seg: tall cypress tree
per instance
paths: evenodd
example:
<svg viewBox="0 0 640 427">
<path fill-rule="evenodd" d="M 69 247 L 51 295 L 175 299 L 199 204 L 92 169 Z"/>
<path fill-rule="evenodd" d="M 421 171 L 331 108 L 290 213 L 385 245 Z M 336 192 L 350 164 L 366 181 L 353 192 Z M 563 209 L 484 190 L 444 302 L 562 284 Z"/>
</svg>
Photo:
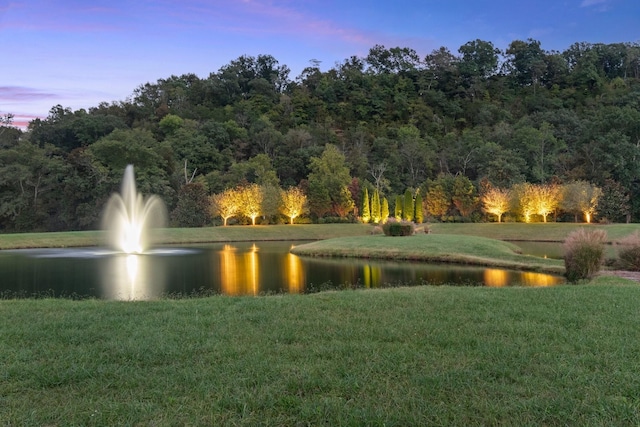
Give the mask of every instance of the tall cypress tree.
<svg viewBox="0 0 640 427">
<path fill-rule="evenodd" d="M 380 222 L 384 224 L 387 220 L 389 216 L 389 207 L 388 200 L 385 198 L 382 199 L 381 213 L 381 217 Z"/>
<path fill-rule="evenodd" d="M 413 221 L 414 209 L 414 201 L 412 193 L 408 188 L 404 194 L 403 212 L 402 216 L 404 220 L 409 221 Z"/>
<path fill-rule="evenodd" d="M 371 202 L 371 220 L 375 223 L 379 223 L 381 218 L 381 210 L 379 194 L 378 190 L 376 189 L 373 194 Z"/>
<path fill-rule="evenodd" d="M 371 215 L 369 199 L 368 191 L 366 187 L 365 186 L 363 197 L 363 201 L 361 218 L 364 223 L 368 223 L 371 219 Z"/>
<path fill-rule="evenodd" d="M 423 215 L 422 197 L 421 196 L 419 192 L 416 196 L 415 201 L 415 209 L 414 222 L 418 224 L 422 223 L 424 218 Z"/>
<path fill-rule="evenodd" d="M 403 204 L 403 200 L 402 195 L 398 195 L 396 196 L 395 205 L 395 211 L 394 209 L 395 214 L 395 218 L 399 220 L 402 216 Z"/>
</svg>

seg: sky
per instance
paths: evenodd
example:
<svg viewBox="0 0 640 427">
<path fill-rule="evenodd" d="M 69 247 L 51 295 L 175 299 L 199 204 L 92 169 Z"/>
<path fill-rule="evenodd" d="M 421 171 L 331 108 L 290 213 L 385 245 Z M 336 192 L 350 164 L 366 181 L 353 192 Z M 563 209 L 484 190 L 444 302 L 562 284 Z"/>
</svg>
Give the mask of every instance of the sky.
<svg viewBox="0 0 640 427">
<path fill-rule="evenodd" d="M 504 51 L 512 40 L 540 40 L 542 49 L 563 51 L 576 42 L 603 43 L 640 42 L 640 0 L 294 0 L 0 0 L 0 115 L 14 114 L 14 125 L 23 128 L 34 118 L 46 118 L 52 107 L 59 105 L 74 110 L 127 100 L 139 86 L 172 76 L 192 73 L 203 79 L 241 56 L 270 55 L 291 69 L 290 78 L 294 79 L 314 60 L 319 61 L 323 72 L 352 56 L 365 57 L 374 45 L 412 48 L 422 57 L 443 46 L 455 53 L 466 42 L 478 39 L 489 41 Z"/>
</svg>

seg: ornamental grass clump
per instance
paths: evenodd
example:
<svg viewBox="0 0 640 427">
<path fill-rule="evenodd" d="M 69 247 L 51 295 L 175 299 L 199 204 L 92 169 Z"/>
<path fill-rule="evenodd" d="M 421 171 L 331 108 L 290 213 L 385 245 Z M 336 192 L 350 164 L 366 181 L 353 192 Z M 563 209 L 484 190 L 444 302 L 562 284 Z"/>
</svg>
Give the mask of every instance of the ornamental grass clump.
<svg viewBox="0 0 640 427">
<path fill-rule="evenodd" d="M 600 230 L 588 230 L 581 228 L 569 234 L 566 239 L 563 246 L 564 251 L 565 275 L 570 282 L 575 282 L 579 280 L 591 278 L 598 273 L 604 261 L 605 250 L 604 245 L 607 239 L 606 231 Z"/>
<path fill-rule="evenodd" d="M 386 223 L 382 225 L 382 230 L 386 236 L 409 236 L 415 234 L 415 223 L 408 221 L 400 221 L 394 220 L 390 218 Z"/>
<path fill-rule="evenodd" d="M 640 232 L 637 231 L 632 234 L 621 239 L 617 242 L 619 246 L 618 253 L 617 267 L 624 270 L 631 271 L 640 271 Z"/>
</svg>

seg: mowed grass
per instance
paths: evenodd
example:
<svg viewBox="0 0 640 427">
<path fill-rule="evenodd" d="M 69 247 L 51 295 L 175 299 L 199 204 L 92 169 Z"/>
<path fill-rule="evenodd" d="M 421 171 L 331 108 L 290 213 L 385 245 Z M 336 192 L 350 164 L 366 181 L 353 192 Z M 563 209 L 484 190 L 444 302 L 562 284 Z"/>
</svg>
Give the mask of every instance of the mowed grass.
<svg viewBox="0 0 640 427">
<path fill-rule="evenodd" d="M 640 224 L 607 224 L 561 223 L 464 223 L 436 223 L 428 225 L 433 234 L 473 235 L 503 240 L 520 241 L 563 242 L 570 233 L 580 228 L 595 229 L 603 229 L 607 234 L 609 243 L 614 242 L 637 231 L 640 231 Z"/>
<path fill-rule="evenodd" d="M 0 302 L 0 425 L 40 426 L 85 425 L 242 425 L 253 426 L 338 425 L 397 426 L 420 425 L 449 426 L 498 425 L 597 426 L 640 425 L 640 287 L 616 278 L 601 278 L 589 285 L 546 288 L 490 288 L 426 287 L 259 297 L 224 297 L 146 302 L 125 302 L 50 300 L 13 300 Z"/>
<path fill-rule="evenodd" d="M 254 241 L 277 240 L 285 241 L 304 240 L 314 240 L 342 236 L 370 234 L 371 226 L 363 224 L 326 224 L 320 225 L 310 224 L 298 225 L 293 225 L 241 226 L 190 228 L 171 228 L 154 230 L 154 240 L 162 244 L 181 244 L 244 241 Z M 63 247 L 75 247 L 98 246 L 104 244 L 104 231 L 76 231 L 74 232 L 26 233 L 0 234 L 0 249 L 12 249 L 48 247 L 58 248 Z"/>
<path fill-rule="evenodd" d="M 519 254 L 519 248 L 513 244 L 497 240 L 474 236 L 426 234 L 418 234 L 413 236 L 395 237 L 380 235 L 335 238 L 303 244 L 292 249 L 293 253 L 297 255 L 337 257 L 347 257 L 423 261 L 428 262 L 446 262 L 546 272 L 560 274 L 564 272 L 563 262 L 559 260 L 549 259 Z"/>
<path fill-rule="evenodd" d="M 290 240 L 317 240 L 335 237 L 368 235 L 372 233 L 374 226 L 369 224 L 297 224 L 293 225 L 241 226 L 190 228 L 169 228 L 156 231 L 156 242 L 163 244 L 180 244 L 239 241 Z M 561 223 L 476 223 L 462 224 L 436 223 L 424 224 L 434 234 L 470 235 L 504 240 L 521 241 L 541 241 L 562 242 L 570 232 L 583 227 L 604 229 L 607 233 L 609 243 L 640 230 L 640 224 L 614 224 L 608 225 Z M 104 231 L 95 231 L 0 234 L 0 249 L 11 249 L 45 247 L 80 247 L 101 245 L 104 241 Z"/>
</svg>

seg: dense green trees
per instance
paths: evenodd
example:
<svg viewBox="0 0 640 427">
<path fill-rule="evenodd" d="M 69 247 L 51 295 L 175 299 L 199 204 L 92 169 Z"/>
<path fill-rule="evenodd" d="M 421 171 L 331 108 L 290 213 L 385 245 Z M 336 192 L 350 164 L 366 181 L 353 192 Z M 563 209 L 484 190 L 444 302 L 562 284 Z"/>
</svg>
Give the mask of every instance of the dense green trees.
<svg viewBox="0 0 640 427">
<path fill-rule="evenodd" d="M 422 58 L 412 48 L 373 46 L 365 57 L 350 57 L 323 72 L 315 60 L 293 80 L 288 67 L 269 55 L 242 56 L 203 78 L 190 73 L 141 84 L 127 100 L 76 111 L 56 105 L 45 119 L 34 119 L 25 133 L 10 127 L 10 116 L 2 116 L 0 131 L 0 231 L 84 229 L 98 226 L 101 209 L 110 193 L 117 190 L 125 164 L 134 163 L 140 192 L 158 194 L 184 224 L 207 220 L 188 217 L 192 206 L 202 206 L 202 192 L 208 196 L 255 183 L 265 195 L 259 208 L 261 221 L 279 221 L 278 195 L 281 188 L 296 187 L 305 193 L 312 218 L 339 217 L 345 220 L 361 214 L 363 189 L 377 193 L 381 212 L 388 197 L 397 217 L 403 216 L 405 189 L 420 195 L 427 220 L 484 220 L 477 187 L 482 179 L 496 187 L 527 192 L 527 185 L 583 183 L 604 190 L 598 202 L 597 218 L 613 221 L 640 221 L 640 45 L 636 43 L 575 43 L 562 52 L 548 51 L 535 39 L 513 40 L 503 53 L 488 41 L 476 39 L 452 51 L 443 46 Z M 558 207 L 563 221 L 579 214 L 579 196 Z"/>
</svg>

